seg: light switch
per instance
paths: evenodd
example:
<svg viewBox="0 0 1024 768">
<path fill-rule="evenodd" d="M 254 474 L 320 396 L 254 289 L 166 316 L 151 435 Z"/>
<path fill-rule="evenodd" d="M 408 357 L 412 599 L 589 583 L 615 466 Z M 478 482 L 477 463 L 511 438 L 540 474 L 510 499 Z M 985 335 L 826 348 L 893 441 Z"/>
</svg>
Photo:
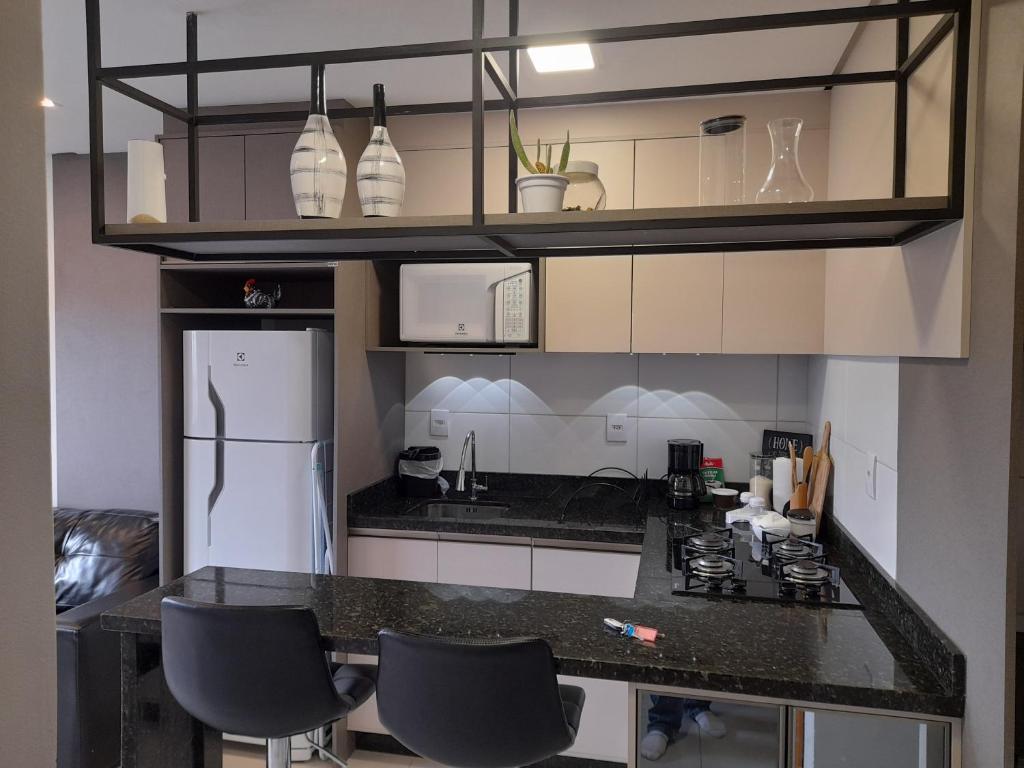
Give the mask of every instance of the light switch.
<svg viewBox="0 0 1024 768">
<path fill-rule="evenodd" d="M 866 461 L 865 482 L 865 493 L 871 499 L 877 499 L 877 454 L 868 454 Z"/>
<path fill-rule="evenodd" d="M 430 416 L 429 435 L 436 437 L 447 437 L 449 434 L 449 418 L 450 412 L 446 409 L 431 409 Z"/>
<path fill-rule="evenodd" d="M 627 414 L 621 413 L 619 414 L 608 414 L 606 418 L 606 440 L 609 442 L 628 442 L 627 423 Z"/>
</svg>

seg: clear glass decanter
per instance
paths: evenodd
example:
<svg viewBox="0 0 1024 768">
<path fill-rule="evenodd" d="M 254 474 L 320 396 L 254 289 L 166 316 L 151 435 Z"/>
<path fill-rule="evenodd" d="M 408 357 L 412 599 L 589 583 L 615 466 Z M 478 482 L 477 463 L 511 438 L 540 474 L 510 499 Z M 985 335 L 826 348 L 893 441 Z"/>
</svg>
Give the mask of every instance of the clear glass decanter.
<svg viewBox="0 0 1024 768">
<path fill-rule="evenodd" d="M 766 179 L 755 199 L 757 203 L 777 203 L 808 202 L 813 200 L 815 193 L 805 178 L 800 167 L 798 154 L 799 140 L 803 124 L 802 118 L 776 118 L 768 122 L 772 151 L 772 163 Z"/>
</svg>

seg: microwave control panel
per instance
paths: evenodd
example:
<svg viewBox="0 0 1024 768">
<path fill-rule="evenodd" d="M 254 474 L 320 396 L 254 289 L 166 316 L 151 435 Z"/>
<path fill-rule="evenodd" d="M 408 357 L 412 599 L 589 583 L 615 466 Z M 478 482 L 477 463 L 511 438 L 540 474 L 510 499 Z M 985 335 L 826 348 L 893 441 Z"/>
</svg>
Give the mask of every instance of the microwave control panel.
<svg viewBox="0 0 1024 768">
<path fill-rule="evenodd" d="M 496 301 L 496 341 L 505 343 L 526 342 L 531 341 L 530 313 L 531 301 L 531 272 L 524 272 L 507 278 L 501 282 Z"/>
</svg>

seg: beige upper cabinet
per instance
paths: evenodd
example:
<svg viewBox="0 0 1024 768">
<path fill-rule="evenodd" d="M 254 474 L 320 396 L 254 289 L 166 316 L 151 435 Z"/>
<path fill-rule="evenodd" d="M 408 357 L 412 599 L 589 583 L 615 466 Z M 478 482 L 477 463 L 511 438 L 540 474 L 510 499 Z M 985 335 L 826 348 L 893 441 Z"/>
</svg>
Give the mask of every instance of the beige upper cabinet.
<svg viewBox="0 0 1024 768">
<path fill-rule="evenodd" d="M 722 353 L 818 354 L 824 351 L 824 309 L 825 251 L 729 252 L 724 255 L 724 306 L 722 326 Z"/>
<path fill-rule="evenodd" d="M 545 300 L 545 350 L 549 352 L 629 352 L 631 345 L 631 306 L 632 256 L 601 256 L 597 257 L 559 257 L 546 259 Z"/>
<path fill-rule="evenodd" d="M 722 351 L 723 293 L 723 253 L 635 256 L 633 260 L 632 337 L 632 351 L 639 353 L 717 353 Z"/>
</svg>

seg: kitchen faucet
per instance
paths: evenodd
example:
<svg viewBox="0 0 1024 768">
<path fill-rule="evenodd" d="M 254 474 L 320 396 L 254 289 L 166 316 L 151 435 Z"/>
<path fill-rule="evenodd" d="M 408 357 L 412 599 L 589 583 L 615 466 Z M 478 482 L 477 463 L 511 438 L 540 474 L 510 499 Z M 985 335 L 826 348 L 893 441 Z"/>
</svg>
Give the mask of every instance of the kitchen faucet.
<svg viewBox="0 0 1024 768">
<path fill-rule="evenodd" d="M 477 501 L 477 491 L 486 490 L 488 486 L 476 483 L 476 441 L 475 430 L 469 430 L 464 441 L 456 482 L 455 491 L 462 492 L 466 491 L 465 472 L 465 466 L 467 449 L 470 449 L 471 459 L 470 494 L 469 501 Z"/>
</svg>

